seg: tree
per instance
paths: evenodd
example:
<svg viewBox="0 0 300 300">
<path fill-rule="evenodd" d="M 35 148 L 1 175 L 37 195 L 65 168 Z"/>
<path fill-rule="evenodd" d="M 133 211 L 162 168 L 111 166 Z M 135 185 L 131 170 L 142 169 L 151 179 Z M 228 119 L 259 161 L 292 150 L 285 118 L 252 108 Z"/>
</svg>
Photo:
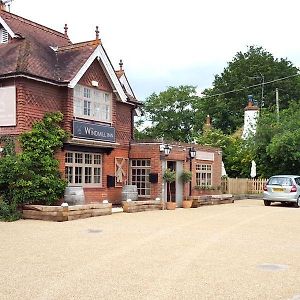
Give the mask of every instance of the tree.
<svg viewBox="0 0 300 300">
<path fill-rule="evenodd" d="M 243 123 L 244 108 L 247 103 L 247 95 L 251 94 L 258 102 L 259 107 L 263 106 L 265 108 L 272 109 L 275 105 L 275 89 L 278 88 L 280 93 L 280 104 L 281 108 L 286 108 L 291 100 L 300 99 L 300 81 L 299 76 L 295 76 L 299 70 L 291 62 L 286 59 L 280 58 L 281 59 L 274 58 L 272 54 L 260 47 L 250 46 L 247 52 L 238 52 L 220 75 L 216 75 L 213 84 L 213 88 L 203 91 L 204 97 L 201 98 L 198 108 L 204 115 L 208 114 L 212 116 L 213 126 L 220 129 L 225 133 L 234 133 Z M 279 78 L 290 77 L 286 79 L 263 85 L 263 100 L 262 97 L 262 83 L 279 79 Z"/>
<path fill-rule="evenodd" d="M 195 86 L 180 86 L 178 87 L 170 87 L 165 91 L 158 94 L 154 93 L 146 99 L 143 109 L 144 111 L 144 118 L 138 123 L 139 127 L 145 127 L 148 121 L 151 125 L 136 133 L 136 138 L 140 140 L 143 139 L 152 139 L 163 138 L 166 140 L 173 140 L 187 142 L 193 141 L 194 137 L 202 127 L 202 123 L 198 118 L 198 111 L 195 105 L 199 98 L 196 94 Z"/>
<path fill-rule="evenodd" d="M 2 198 L 0 205 L 0 219 L 2 214 L 7 219 L 16 212 L 18 204 L 36 203 L 41 204 L 52 204 L 63 196 L 67 182 L 61 178 L 59 171 L 59 162 L 54 157 L 55 152 L 63 146 L 63 142 L 66 138 L 67 134 L 60 126 L 63 116 L 61 113 L 49 113 L 44 116 L 43 120 L 34 124 L 32 130 L 21 135 L 19 140 L 22 149 L 22 153 L 16 155 L 12 150 L 10 154 L 5 155 L 0 161 L 0 194 Z"/>
<path fill-rule="evenodd" d="M 240 177 L 242 178 L 249 177 L 251 161 L 254 157 L 252 140 L 250 139 L 246 141 L 244 140 L 237 134 L 229 135 L 224 134 L 220 129 L 212 129 L 205 132 L 197 138 L 197 143 L 204 145 L 221 148 L 223 153 L 222 159 L 224 163 L 227 173 L 228 177 Z"/>
<path fill-rule="evenodd" d="M 279 120 L 278 121 L 276 112 L 269 112 L 265 110 L 261 113 L 258 123 L 257 131 L 255 137 L 255 160 L 257 164 L 257 171 L 261 177 L 269 177 L 276 174 L 299 174 L 300 170 L 300 109 L 299 102 L 294 101 L 290 103 L 288 108 L 280 111 Z"/>
</svg>

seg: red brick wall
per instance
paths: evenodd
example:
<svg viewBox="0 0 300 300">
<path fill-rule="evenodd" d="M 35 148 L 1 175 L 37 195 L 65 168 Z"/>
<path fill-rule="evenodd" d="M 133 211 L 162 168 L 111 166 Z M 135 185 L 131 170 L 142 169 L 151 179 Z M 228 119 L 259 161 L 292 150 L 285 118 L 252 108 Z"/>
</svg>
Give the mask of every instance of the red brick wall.
<svg viewBox="0 0 300 300">
<path fill-rule="evenodd" d="M 129 105 L 125 103 L 118 102 L 116 105 L 116 139 L 117 142 L 123 145 L 129 146 L 129 144 L 132 138 L 132 128 L 133 124 L 132 119 L 132 112 L 133 106 Z"/>
<path fill-rule="evenodd" d="M 212 183 L 215 187 L 221 185 L 221 167 L 222 157 L 220 149 L 203 147 L 199 145 L 172 145 L 172 149 L 169 156 L 165 157 L 163 153 L 159 151 L 159 144 L 142 144 L 134 143 L 131 145 L 130 156 L 131 159 L 151 159 L 151 173 L 158 173 L 158 183 L 151 183 L 151 198 L 154 199 L 157 197 L 162 197 L 162 186 L 163 182 L 162 175 L 162 160 L 175 161 L 182 161 L 184 170 L 190 170 L 190 162 L 188 158 L 188 148 L 192 146 L 197 150 L 213 152 L 214 154 L 214 161 L 203 161 L 195 159 L 192 160 L 192 171 L 193 175 L 192 182 L 192 187 L 196 186 L 196 164 L 199 163 L 212 164 L 213 172 Z M 189 184 L 185 184 L 184 189 L 183 195 L 189 195 Z M 193 188 L 192 195 L 195 193 Z"/>
<path fill-rule="evenodd" d="M 24 131 L 30 130 L 34 121 L 41 120 L 46 112 L 61 111 L 64 115 L 63 128 L 72 134 L 73 106 L 73 89 L 65 87 L 61 87 L 23 78 L 20 78 L 15 81 L 11 80 L 1 81 L 2 86 L 16 85 L 17 89 L 17 126 L 11 127 L 0 127 L 0 135 L 6 135 L 10 134 L 17 135 Z M 108 80 L 99 63 L 95 60 L 80 80 L 79 84 L 85 85 L 91 87 L 91 81 L 98 81 L 99 85 L 99 89 L 112 93 L 112 124 L 116 129 L 116 140 L 120 145 L 109 154 L 103 154 L 103 166 L 102 187 L 84 187 L 86 202 L 98 202 L 107 199 L 112 203 L 116 204 L 121 202 L 121 194 L 122 188 L 118 187 L 112 188 L 107 188 L 107 175 L 115 176 L 115 157 L 121 157 L 128 158 L 129 149 L 129 145 L 132 135 L 132 112 L 133 106 L 117 101 L 116 97 Z M 60 163 L 60 171 L 64 177 L 64 151 L 60 151 L 56 156 Z"/>
<path fill-rule="evenodd" d="M 2 86 L 16 85 L 17 101 L 17 126 L 5 127 L 0 127 L 0 135 L 9 135 L 7 134 L 17 135 L 24 131 L 29 131 L 31 128 L 34 121 L 41 120 L 46 112 L 62 111 L 62 103 L 64 102 L 66 93 L 66 89 L 64 88 L 48 84 L 27 79 L 20 79 L 15 80 L 15 83 L 11 81 L 2 82 Z"/>
</svg>

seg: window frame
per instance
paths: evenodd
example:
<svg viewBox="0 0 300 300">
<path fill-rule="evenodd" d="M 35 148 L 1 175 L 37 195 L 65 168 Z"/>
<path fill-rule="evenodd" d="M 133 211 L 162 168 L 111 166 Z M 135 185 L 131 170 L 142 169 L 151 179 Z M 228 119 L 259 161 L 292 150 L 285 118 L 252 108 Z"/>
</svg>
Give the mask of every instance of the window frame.
<svg viewBox="0 0 300 300">
<path fill-rule="evenodd" d="M 137 186 L 138 196 L 138 197 L 149 198 L 151 197 L 151 184 L 149 180 L 149 175 L 151 172 L 151 159 L 130 159 L 130 184 L 135 185 Z M 135 175 L 136 179 L 134 181 L 133 179 Z M 144 177 L 144 180 L 140 180 L 140 179 Z M 141 191 L 145 191 L 142 194 Z"/>
<path fill-rule="evenodd" d="M 72 151 L 66 151 L 64 156 L 65 160 L 65 178 L 68 182 L 68 186 L 98 187 L 101 188 L 103 187 L 103 155 L 100 153 L 95 153 Z M 76 178 L 81 178 L 81 182 L 77 182 Z M 90 182 L 86 182 L 86 178 L 90 178 Z M 96 182 L 95 178 L 99 178 Z"/>
<path fill-rule="evenodd" d="M 98 121 L 103 123 L 112 124 L 112 94 L 109 92 L 89 87 L 82 85 L 78 84 L 74 87 L 73 94 L 73 113 L 74 117 L 82 118 L 84 119 Z"/>
<path fill-rule="evenodd" d="M 4 28 L 2 28 L 4 27 L 0 28 L 0 44 L 7 44 L 9 40 L 9 35 L 8 31 Z"/>
<path fill-rule="evenodd" d="M 195 174 L 195 178 L 196 186 L 202 186 L 209 187 L 213 186 L 213 165 L 211 164 L 206 163 L 202 163 L 198 162 L 200 163 L 196 163 L 195 170 L 196 170 Z M 209 174 L 211 176 L 206 176 Z"/>
</svg>

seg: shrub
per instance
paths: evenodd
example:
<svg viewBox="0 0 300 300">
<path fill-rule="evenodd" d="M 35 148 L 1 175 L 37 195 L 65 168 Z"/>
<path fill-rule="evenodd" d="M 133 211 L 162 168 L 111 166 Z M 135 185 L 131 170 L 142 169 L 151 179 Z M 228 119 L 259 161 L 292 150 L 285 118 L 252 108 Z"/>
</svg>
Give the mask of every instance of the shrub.
<svg viewBox="0 0 300 300">
<path fill-rule="evenodd" d="M 35 203 L 51 205 L 63 196 L 67 183 L 61 176 L 59 172 L 59 163 L 54 157 L 55 152 L 63 146 L 63 142 L 66 138 L 67 134 L 59 125 L 63 117 L 62 113 L 49 113 L 44 116 L 44 119 L 34 124 L 31 131 L 24 133 L 20 136 L 20 142 L 23 152 L 14 156 L 13 150 L 0 160 L 0 194 L 3 198 L 2 205 L 3 216 L 10 213 L 13 217 L 18 205 L 23 204 Z"/>
<path fill-rule="evenodd" d="M 21 218 L 21 214 L 19 210 L 18 212 L 17 205 L 15 202 L 11 203 L 7 203 L 0 199 L 0 221 L 5 221 L 9 222 L 17 220 Z"/>
</svg>

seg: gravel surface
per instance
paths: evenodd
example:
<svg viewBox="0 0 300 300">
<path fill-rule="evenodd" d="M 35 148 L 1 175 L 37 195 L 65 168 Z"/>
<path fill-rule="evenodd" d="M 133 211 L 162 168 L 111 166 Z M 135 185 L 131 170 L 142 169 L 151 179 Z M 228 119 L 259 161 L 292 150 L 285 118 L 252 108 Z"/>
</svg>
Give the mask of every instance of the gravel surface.
<svg viewBox="0 0 300 300">
<path fill-rule="evenodd" d="M 195 209 L 177 209 L 173 211 L 162 211 L 142 212 L 133 214 L 117 213 L 112 215 L 59 223 L 43 221 L 23 220 L 12 223 L 0 223 L 0 300 L 31 299 L 160 299 L 300 299 L 300 209 L 278 205 L 264 207 L 262 201 L 254 200 L 241 200 L 232 204 L 213 206 L 207 206 Z"/>
</svg>

